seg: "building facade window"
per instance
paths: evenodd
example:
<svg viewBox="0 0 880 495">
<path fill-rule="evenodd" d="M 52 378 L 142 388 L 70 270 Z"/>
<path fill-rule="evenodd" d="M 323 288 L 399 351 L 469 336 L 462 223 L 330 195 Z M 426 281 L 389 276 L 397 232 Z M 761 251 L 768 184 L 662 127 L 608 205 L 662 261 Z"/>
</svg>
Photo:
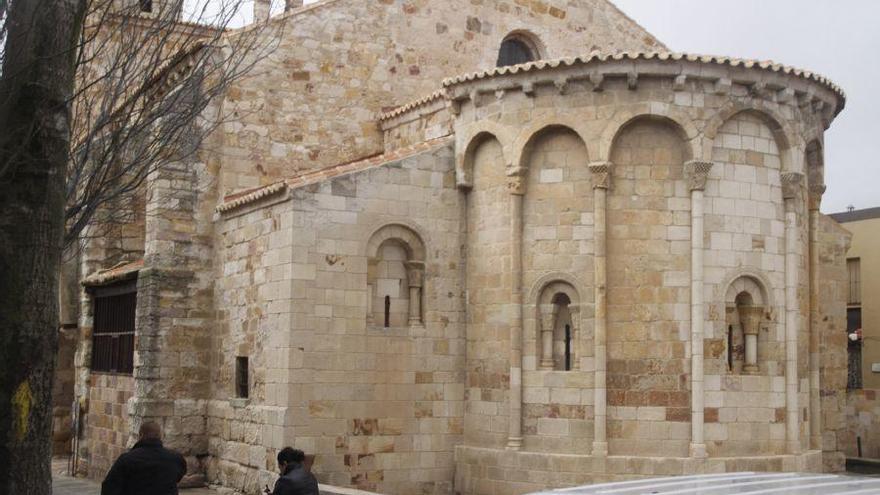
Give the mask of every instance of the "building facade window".
<svg viewBox="0 0 880 495">
<path fill-rule="evenodd" d="M 135 280 L 125 283 L 94 289 L 94 320 L 91 371 L 97 372 L 129 374 L 133 372 L 134 337 L 135 333 L 135 318 L 137 294 Z"/>
<path fill-rule="evenodd" d="M 862 324 L 861 303 L 860 258 L 847 259 L 848 284 L 847 311 L 847 340 L 848 362 L 847 389 L 859 389 L 863 388 L 862 377 Z"/>
<path fill-rule="evenodd" d="M 538 48 L 538 43 L 529 36 L 522 33 L 514 33 L 507 36 L 502 42 L 496 64 L 497 67 L 503 67 L 521 64 L 537 60 L 541 58 L 541 54 Z"/>
<path fill-rule="evenodd" d="M 241 398 L 249 398 L 249 358 L 247 357 L 240 356 L 236 358 L 235 377 L 236 397 Z"/>
<path fill-rule="evenodd" d="M 367 252 L 367 326 L 380 326 L 388 328 L 423 327 L 423 293 L 425 266 L 425 250 L 424 245 L 418 235 L 406 226 L 393 224 L 381 228 L 374 233 L 368 243 Z"/>
</svg>

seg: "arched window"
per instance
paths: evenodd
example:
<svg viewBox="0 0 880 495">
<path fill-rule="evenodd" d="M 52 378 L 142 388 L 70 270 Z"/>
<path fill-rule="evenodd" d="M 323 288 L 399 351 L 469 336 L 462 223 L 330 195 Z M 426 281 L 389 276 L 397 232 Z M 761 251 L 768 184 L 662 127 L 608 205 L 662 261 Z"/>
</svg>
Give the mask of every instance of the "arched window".
<svg viewBox="0 0 880 495">
<path fill-rule="evenodd" d="M 367 324 L 393 328 L 423 326 L 422 304 L 425 263 L 425 248 L 417 234 L 403 225 L 388 225 L 375 232 L 368 242 L 367 251 L 367 305 L 366 312 Z"/>
<path fill-rule="evenodd" d="M 540 58 L 540 54 L 536 43 L 519 33 L 515 33 L 505 38 L 500 47 L 498 59 L 496 65 L 498 67 L 502 67 L 526 63 L 536 60 Z"/>
<path fill-rule="evenodd" d="M 578 362 L 579 352 L 577 342 L 579 328 L 578 321 L 579 310 L 577 294 L 573 287 L 563 281 L 555 281 L 544 287 L 538 301 L 539 332 L 537 336 L 539 340 L 538 352 L 539 362 L 539 369 L 546 370 L 568 371 L 578 369 Z"/>
<path fill-rule="evenodd" d="M 762 329 L 766 329 L 765 320 L 768 308 L 765 288 L 757 280 L 748 276 L 743 276 L 735 280 L 728 288 L 726 299 L 726 320 L 728 331 L 727 339 L 729 371 L 739 374 L 757 374 L 761 372 L 761 365 L 759 361 L 759 340 L 768 338 L 765 331 L 762 337 Z"/>
</svg>

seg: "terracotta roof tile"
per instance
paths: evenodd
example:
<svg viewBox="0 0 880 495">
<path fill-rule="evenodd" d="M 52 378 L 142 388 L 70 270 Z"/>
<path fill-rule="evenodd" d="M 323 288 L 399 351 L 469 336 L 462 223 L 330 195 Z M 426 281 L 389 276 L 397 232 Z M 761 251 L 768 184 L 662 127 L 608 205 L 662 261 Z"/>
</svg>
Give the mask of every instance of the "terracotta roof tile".
<svg viewBox="0 0 880 495">
<path fill-rule="evenodd" d="M 348 162 L 317 170 L 307 172 L 297 176 L 266 186 L 229 195 L 224 198 L 224 202 L 214 209 L 219 213 L 226 213 L 239 208 L 263 198 L 280 193 L 289 189 L 296 189 L 308 185 L 322 182 L 330 179 L 379 167 L 389 162 L 403 159 L 452 143 L 453 137 L 445 136 L 385 153 L 372 155 Z"/>
<path fill-rule="evenodd" d="M 106 285 L 118 281 L 124 280 L 132 277 L 144 267 L 144 260 L 142 259 L 136 261 L 117 265 L 109 269 L 99 271 L 85 278 L 81 282 L 83 286 L 97 286 Z"/>
</svg>

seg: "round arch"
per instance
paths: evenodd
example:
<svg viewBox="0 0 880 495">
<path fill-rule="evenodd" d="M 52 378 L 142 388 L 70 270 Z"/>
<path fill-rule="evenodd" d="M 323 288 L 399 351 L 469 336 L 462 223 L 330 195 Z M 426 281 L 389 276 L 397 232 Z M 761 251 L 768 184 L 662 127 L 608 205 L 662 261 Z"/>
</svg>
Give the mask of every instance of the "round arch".
<svg viewBox="0 0 880 495">
<path fill-rule="evenodd" d="M 606 126 L 599 140 L 598 161 L 610 161 L 611 154 L 616 138 L 631 124 L 642 119 L 664 121 L 672 125 L 680 135 L 684 144 L 687 156 L 685 160 L 705 160 L 706 158 L 699 144 L 699 133 L 691 118 L 684 113 L 667 104 L 651 104 L 626 107 L 618 111 Z"/>
<path fill-rule="evenodd" d="M 762 304 L 768 308 L 776 307 L 773 292 L 773 287 L 768 277 L 759 269 L 752 267 L 742 267 L 733 270 L 728 273 L 716 291 L 716 301 L 722 302 L 725 305 L 729 304 L 728 300 L 732 292 L 733 301 L 742 290 L 736 292 L 735 288 L 740 287 L 744 289 L 748 286 L 754 290 L 755 285 L 760 290 L 760 294 L 754 294 L 753 297 L 760 296 L 763 300 Z M 743 284 L 738 284 L 741 280 Z"/>
<path fill-rule="evenodd" d="M 499 45 L 499 55 L 496 63 L 496 67 L 501 67 L 540 60 L 547 58 L 547 50 L 545 45 L 536 34 L 526 29 L 518 29 L 510 32 L 502 39 Z M 510 49 L 518 49 L 522 51 L 519 57 L 510 58 L 511 53 L 504 53 Z"/>
<path fill-rule="evenodd" d="M 555 130 L 563 130 L 571 132 L 578 137 L 586 152 L 588 163 L 591 155 L 585 136 L 588 134 L 582 129 L 578 129 L 581 125 L 578 120 L 572 117 L 553 116 L 533 121 L 530 126 L 522 130 L 517 137 L 513 144 L 514 155 L 510 163 L 514 166 L 520 169 L 528 169 L 528 164 L 526 163 L 531 147 L 537 140 L 548 132 Z"/>
<path fill-rule="evenodd" d="M 770 105 L 761 101 L 749 100 L 745 102 L 731 102 L 724 106 L 707 122 L 704 133 L 705 138 L 702 151 L 706 157 L 711 157 L 715 140 L 720 129 L 728 120 L 741 113 L 747 112 L 757 116 L 770 128 L 780 152 L 781 166 L 781 171 L 797 172 L 801 170 L 800 166 L 801 158 L 795 151 L 804 147 L 803 139 L 792 129 L 783 115 Z"/>
<path fill-rule="evenodd" d="M 492 139 L 498 142 L 501 148 L 503 166 L 507 167 L 509 163 L 507 159 L 510 139 L 510 132 L 508 128 L 491 121 L 480 121 L 474 125 L 456 131 L 457 136 L 456 175 L 456 182 L 459 187 L 473 187 L 473 161 L 474 155 L 479 146 Z"/>
<path fill-rule="evenodd" d="M 367 244 L 366 254 L 368 258 L 376 258 L 380 247 L 388 240 L 397 240 L 402 244 L 407 253 L 409 260 L 425 262 L 426 258 L 426 253 L 425 246 L 421 237 L 417 232 L 408 226 L 401 223 L 391 223 L 378 228 L 371 236 Z"/>
<path fill-rule="evenodd" d="M 555 283 L 567 284 L 572 290 L 571 294 L 567 294 L 573 304 L 581 304 L 580 294 L 586 293 L 584 286 L 577 278 L 567 273 L 561 272 L 551 272 L 543 275 L 534 282 L 528 293 L 528 297 L 525 302 L 527 304 L 541 304 L 539 299 L 549 286 Z"/>
</svg>

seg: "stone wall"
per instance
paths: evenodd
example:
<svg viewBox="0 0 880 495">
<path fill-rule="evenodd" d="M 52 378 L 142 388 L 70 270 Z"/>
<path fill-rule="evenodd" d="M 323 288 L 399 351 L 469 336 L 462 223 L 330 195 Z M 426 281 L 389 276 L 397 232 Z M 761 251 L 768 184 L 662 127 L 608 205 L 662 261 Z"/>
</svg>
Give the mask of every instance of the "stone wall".
<svg viewBox="0 0 880 495">
<path fill-rule="evenodd" d="M 212 461 L 211 476 L 237 489 L 252 490 L 273 477 L 275 452 L 287 444 L 316 455 L 314 470 L 320 481 L 390 493 L 451 493 L 454 449 L 464 431 L 464 353 L 462 272 L 460 236 L 461 194 L 455 189 L 451 142 L 447 139 L 382 166 L 281 192 L 224 214 L 219 224 L 217 306 L 221 309 L 216 345 L 218 374 L 209 411 Z M 373 313 L 370 294 L 383 290 L 383 284 L 370 285 L 370 266 L 381 267 L 388 243 L 405 247 L 407 276 L 399 289 L 425 303 L 419 310 L 410 306 L 406 325 L 384 327 L 384 322 L 367 316 Z M 252 396 L 245 402 L 233 397 L 233 357 L 247 355 L 252 363 Z"/>
<path fill-rule="evenodd" d="M 880 403 L 877 389 L 848 390 L 846 395 L 847 399 L 845 413 L 847 423 L 842 448 L 844 454 L 848 457 L 880 458 Z M 859 443 L 862 447 L 859 453 Z"/>
<path fill-rule="evenodd" d="M 821 470 L 823 458 L 808 435 L 815 418 L 810 401 L 809 228 L 804 142 L 821 134 L 822 116 L 805 107 L 753 93 L 737 84 L 724 88 L 706 81 L 707 66 L 692 76 L 688 66 L 677 64 L 675 81 L 640 75 L 638 64 L 594 64 L 589 75 L 576 66 L 531 74 L 478 74 L 446 82 L 445 89 L 457 112 L 454 122 L 459 186 L 468 191 L 468 387 L 464 444 L 457 448 L 457 487 L 464 493 L 514 493 L 584 482 L 654 474 L 688 474 L 730 469 Z M 573 349 L 581 350 L 580 371 L 560 369 L 559 319 L 585 326 Z M 744 308 L 755 337 L 754 361 L 729 366 L 728 349 L 736 353 L 727 337 L 730 326 L 746 327 Z M 518 252 L 522 248 L 522 355 L 517 348 Z M 700 231 L 692 231 L 694 204 L 700 204 Z M 701 263 L 693 265 L 695 235 L 699 235 Z M 517 233 L 517 207 L 522 196 L 522 234 Z M 665 71 L 661 62 L 649 63 L 651 75 Z M 580 301 L 577 319 L 571 317 L 571 301 Z M 702 317 L 701 333 L 694 335 L 695 319 Z M 521 414 L 516 392 L 522 387 Z M 521 364 L 522 385 L 516 382 Z"/>
<path fill-rule="evenodd" d="M 855 439 L 848 435 L 849 422 L 847 406 L 848 402 L 846 389 L 847 377 L 846 299 L 848 292 L 848 275 L 846 267 L 846 255 L 851 235 L 832 219 L 823 215 L 819 218 L 818 257 L 820 261 L 819 314 L 817 319 L 821 343 L 821 373 L 822 447 L 824 469 L 837 472 L 844 468 L 844 452 L 852 451 Z"/>
<path fill-rule="evenodd" d="M 127 404 L 134 392 L 134 381 L 131 376 L 96 373 L 91 373 L 89 383 L 88 407 L 82 444 L 87 457 L 87 463 L 81 463 L 79 467 L 89 478 L 102 479 L 116 458 L 129 447 L 129 418 Z"/>
<path fill-rule="evenodd" d="M 533 37 L 543 59 L 585 54 L 597 49 L 605 52 L 657 50 L 663 45 L 605 0 L 533 1 L 509 0 L 486 2 L 411 0 L 406 2 L 389 0 L 375 1 L 325 0 L 294 11 L 275 21 L 284 24 L 284 36 L 275 52 L 256 63 L 251 76 L 230 90 L 225 101 L 241 118 L 225 125 L 221 178 L 221 194 L 268 184 L 301 171 L 333 165 L 377 153 L 383 149 L 381 130 L 373 121 L 379 112 L 431 94 L 445 77 L 494 67 L 502 40 L 513 31 Z"/>
</svg>

